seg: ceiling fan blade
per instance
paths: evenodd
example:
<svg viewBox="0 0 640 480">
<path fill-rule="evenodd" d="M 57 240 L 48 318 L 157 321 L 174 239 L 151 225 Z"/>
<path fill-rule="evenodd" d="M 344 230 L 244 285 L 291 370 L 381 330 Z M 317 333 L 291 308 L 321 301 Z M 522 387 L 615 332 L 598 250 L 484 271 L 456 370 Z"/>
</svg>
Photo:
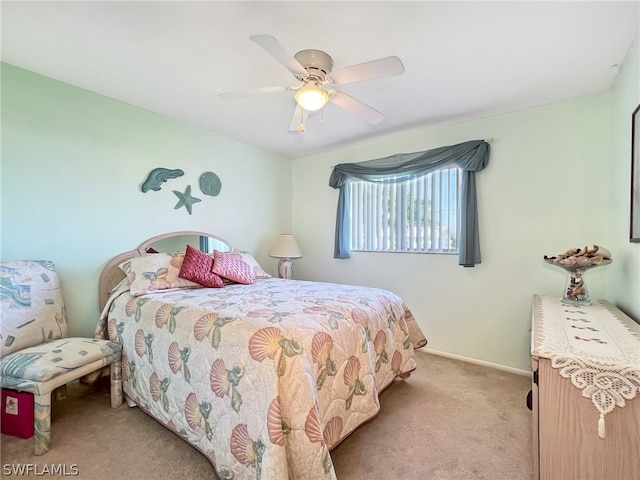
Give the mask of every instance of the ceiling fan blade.
<svg viewBox="0 0 640 480">
<path fill-rule="evenodd" d="M 330 102 L 334 103 L 340 107 L 351 112 L 372 124 L 380 123 L 384 118 L 384 114 L 378 111 L 345 93 L 340 91 L 330 91 Z"/>
<path fill-rule="evenodd" d="M 391 56 L 344 68 L 331 72 L 327 77 L 328 83 L 335 85 L 340 85 L 367 80 L 402 74 L 404 71 L 404 67 L 400 59 L 396 56 Z"/>
<path fill-rule="evenodd" d="M 239 91 L 229 92 L 218 94 L 218 97 L 222 99 L 233 99 L 256 95 L 260 94 L 273 93 L 295 90 L 298 87 L 280 86 L 276 86 L 272 87 L 266 87 L 248 90 L 243 91 Z"/>
<path fill-rule="evenodd" d="M 260 46 L 268 53 L 276 59 L 288 69 L 294 76 L 300 80 L 307 78 L 308 74 L 306 70 L 293 56 L 289 55 L 273 36 L 262 34 L 264 35 L 251 35 L 250 39 Z"/>
<path fill-rule="evenodd" d="M 309 116 L 309 112 L 305 110 L 298 105 L 296 105 L 296 108 L 292 117 L 289 128 L 289 131 L 297 131 L 301 133 L 305 133 L 306 131 L 305 125 Z"/>
</svg>

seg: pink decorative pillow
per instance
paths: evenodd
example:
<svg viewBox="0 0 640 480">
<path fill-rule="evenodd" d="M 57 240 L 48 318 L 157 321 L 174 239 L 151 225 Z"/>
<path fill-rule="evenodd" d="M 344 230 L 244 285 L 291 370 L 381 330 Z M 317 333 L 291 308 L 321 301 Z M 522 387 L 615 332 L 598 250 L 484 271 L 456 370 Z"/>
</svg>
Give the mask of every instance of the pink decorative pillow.
<svg viewBox="0 0 640 480">
<path fill-rule="evenodd" d="M 225 253 L 218 250 L 214 250 L 214 259 L 212 272 L 220 276 L 238 283 L 245 284 L 252 284 L 253 282 L 252 273 L 249 265 L 232 253 Z"/>
<path fill-rule="evenodd" d="M 183 263 L 178 276 L 181 278 L 195 282 L 205 287 L 218 288 L 222 288 L 224 285 L 222 278 L 216 274 L 212 272 L 214 260 L 212 257 L 189 245 L 187 245 Z"/>
</svg>

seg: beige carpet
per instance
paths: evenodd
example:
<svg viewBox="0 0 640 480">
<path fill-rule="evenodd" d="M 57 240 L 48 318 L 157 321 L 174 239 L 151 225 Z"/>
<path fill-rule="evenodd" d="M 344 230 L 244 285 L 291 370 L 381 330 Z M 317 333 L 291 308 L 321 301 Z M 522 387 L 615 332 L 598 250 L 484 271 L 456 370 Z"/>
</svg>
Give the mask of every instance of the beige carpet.
<svg viewBox="0 0 640 480">
<path fill-rule="evenodd" d="M 381 396 L 381 411 L 376 418 L 362 426 L 331 453 L 339 480 L 530 480 L 532 475 L 531 440 L 531 412 L 526 408 L 525 399 L 530 386 L 530 378 L 435 355 L 419 350 L 417 354 L 418 368 L 407 381 L 395 381 Z M 111 409 L 107 382 L 94 386 L 70 384 L 67 399 L 53 404 L 52 449 L 45 457 L 33 457 L 31 441 L 2 434 L 0 478 L 10 478 L 9 469 L 18 464 L 36 465 L 40 472 L 48 466 L 64 465 L 69 474 L 77 468 L 77 478 L 90 480 L 125 479 L 137 480 L 192 479 L 216 479 L 213 467 L 203 455 L 138 409 L 124 405 L 117 409 Z M 19 478 L 43 478 L 33 475 Z M 64 478 L 46 475 L 45 478 Z"/>
</svg>

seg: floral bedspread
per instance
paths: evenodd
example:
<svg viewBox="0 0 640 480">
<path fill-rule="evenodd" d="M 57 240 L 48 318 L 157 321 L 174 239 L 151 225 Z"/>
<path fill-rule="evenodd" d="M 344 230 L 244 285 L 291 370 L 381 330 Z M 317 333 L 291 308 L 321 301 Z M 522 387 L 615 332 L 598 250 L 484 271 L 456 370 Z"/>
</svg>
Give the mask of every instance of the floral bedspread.
<svg viewBox="0 0 640 480">
<path fill-rule="evenodd" d="M 425 345 L 427 341 L 404 302 L 394 294 L 381 289 L 271 278 L 256 280 L 253 285 L 229 285 L 219 289 L 189 289 L 132 297 L 128 291 L 114 293 L 98 327 L 98 332 L 108 330 L 109 339 L 123 344 L 122 380 L 125 393 L 148 413 L 204 453 L 221 479 L 336 479 L 329 451 L 359 425 L 376 415 L 379 409 L 378 394 L 399 375 L 412 371 L 416 366 L 413 349 Z"/>
</svg>

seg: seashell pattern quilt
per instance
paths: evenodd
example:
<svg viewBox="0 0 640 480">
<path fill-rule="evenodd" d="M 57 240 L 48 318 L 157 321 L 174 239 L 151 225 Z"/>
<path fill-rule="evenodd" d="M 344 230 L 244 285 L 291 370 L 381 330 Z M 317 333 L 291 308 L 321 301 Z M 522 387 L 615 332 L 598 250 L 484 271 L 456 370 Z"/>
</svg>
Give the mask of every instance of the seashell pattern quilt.
<svg viewBox="0 0 640 480">
<path fill-rule="evenodd" d="M 126 286 L 113 294 L 103 313 L 97 333 L 123 345 L 122 376 L 124 392 L 142 409 L 202 452 L 210 460 L 220 479 L 336 479 L 329 451 L 360 425 L 375 416 L 380 408 L 378 394 L 399 376 L 403 376 L 416 368 L 414 350 L 428 343 L 415 319 L 403 301 L 393 293 L 381 289 L 324 283 L 269 278 L 257 280 L 251 285 L 232 284 L 221 288 L 186 289 L 132 296 Z"/>
</svg>

